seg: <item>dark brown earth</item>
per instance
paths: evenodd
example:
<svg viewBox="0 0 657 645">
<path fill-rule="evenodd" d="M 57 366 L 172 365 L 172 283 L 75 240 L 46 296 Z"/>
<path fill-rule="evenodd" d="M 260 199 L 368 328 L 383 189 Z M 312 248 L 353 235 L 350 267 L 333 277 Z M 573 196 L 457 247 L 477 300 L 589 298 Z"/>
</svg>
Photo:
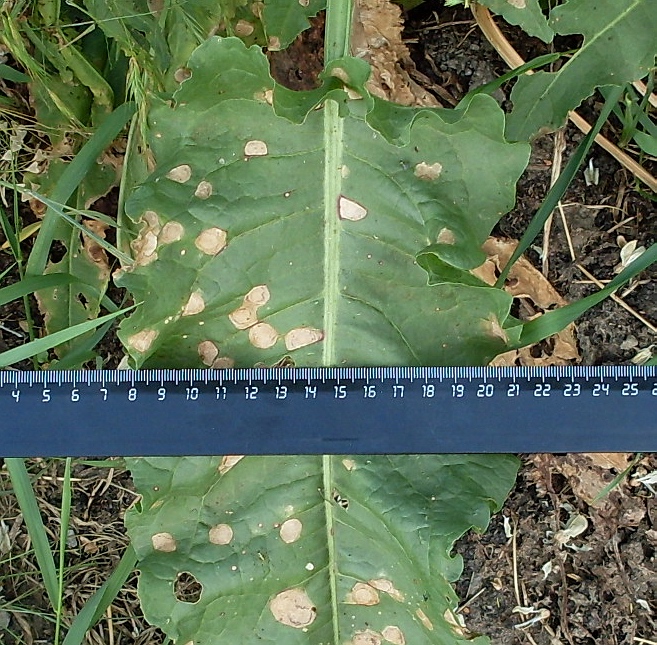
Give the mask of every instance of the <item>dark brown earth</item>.
<svg viewBox="0 0 657 645">
<path fill-rule="evenodd" d="M 456 585 L 466 626 L 471 632 L 489 635 L 495 645 L 531 644 L 626 645 L 657 643 L 657 494 L 638 479 L 657 470 L 657 455 L 633 456 L 525 455 L 516 485 L 505 506 L 484 535 L 471 534 L 458 541 L 456 551 L 464 557 L 464 574 Z M 586 186 L 581 171 L 564 198 L 566 220 L 577 258 L 571 258 L 560 216 L 555 218 L 548 253 L 548 279 L 568 301 L 580 298 L 596 289 L 577 266 L 581 265 L 600 280 L 610 279 L 619 260 L 618 235 L 649 247 L 657 238 L 657 212 L 654 203 L 639 193 L 632 177 L 604 152 L 595 148 L 591 155 L 600 171 L 599 185 Z M 119 463 L 116 471 L 80 464 L 75 467 L 73 530 L 67 563 L 73 572 L 65 604 L 73 615 L 115 566 L 126 543 L 121 522 L 125 509 L 134 499 L 130 479 Z M 507 71 L 502 61 L 478 31 L 468 10 L 446 9 L 438 2 L 407 15 L 406 38 L 418 70 L 427 78 L 425 87 L 446 105 L 455 103 L 471 88 Z M 657 342 L 655 332 L 610 299 L 583 316 L 576 325 L 579 348 L 583 364 L 626 364 L 641 350 Z M 518 205 L 496 228 L 495 235 L 519 239 L 548 190 L 555 142 L 551 136 L 536 140 L 530 165 L 518 186 Z M 116 643 L 141 645 L 165 642 L 161 633 L 141 620 L 133 578 L 113 605 L 113 613 L 103 619 L 88 642 L 105 644 L 111 629 Z M 323 58 L 321 20 L 291 50 L 270 55 L 277 80 L 295 88 L 312 88 Z M 0 550 L 0 598 L 46 612 L 47 606 L 32 557 L 21 557 L 15 562 Z M 42 510 L 54 544 L 61 487 L 56 478 L 57 462 L 32 462 L 31 467 Z M 5 629 L 0 610 L 0 641 L 7 644 L 51 641 L 52 623 L 33 615 L 12 614 Z M 0 514 L 10 531 L 15 530 L 11 555 L 23 553 L 31 547 L 11 495 L 5 470 L 0 471 Z M 625 300 L 630 307 L 657 325 L 656 269 L 645 272 Z M 26 341 L 21 325 L 25 315 L 20 303 L 11 303 L 0 309 L 0 351 Z M 507 33 L 526 60 L 547 51 L 545 45 L 510 28 Z M 110 337 L 99 350 L 111 368 L 120 355 L 115 337 Z M 596 494 L 628 465 L 631 471 L 602 501 L 593 501 Z M 565 131 L 564 165 L 582 135 L 570 125 Z M 570 539 L 558 540 L 569 521 L 586 522 L 585 531 Z M 504 87 L 498 97 L 507 109 L 510 87 Z M 582 108 L 588 118 L 596 108 L 594 100 Z M 537 250 L 529 252 L 530 260 L 541 267 Z M 7 265 L 7 255 L 0 252 L 0 273 Z M 523 629 L 518 625 L 537 617 L 537 621 Z"/>
</svg>

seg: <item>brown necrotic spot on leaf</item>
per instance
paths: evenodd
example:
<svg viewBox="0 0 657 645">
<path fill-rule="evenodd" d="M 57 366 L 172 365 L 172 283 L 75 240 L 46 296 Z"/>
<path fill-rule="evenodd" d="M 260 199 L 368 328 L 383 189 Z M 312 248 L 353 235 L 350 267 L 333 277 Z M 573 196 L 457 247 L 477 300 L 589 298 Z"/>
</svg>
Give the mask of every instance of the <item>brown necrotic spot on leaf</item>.
<svg viewBox="0 0 657 645">
<path fill-rule="evenodd" d="M 182 316 L 186 316 L 195 315 L 202 312 L 205 308 L 205 302 L 201 292 L 195 290 L 190 296 L 182 311 Z"/>
<path fill-rule="evenodd" d="M 285 344 L 287 349 L 291 351 L 297 349 L 319 342 L 324 339 L 324 334 L 322 330 L 308 327 L 302 327 L 290 330 L 285 336 Z"/>
<path fill-rule="evenodd" d="M 299 4 L 303 7 L 308 7 L 310 3 L 310 0 L 298 0 Z"/>
<path fill-rule="evenodd" d="M 302 531 L 302 522 L 296 518 L 292 518 L 285 521 L 280 527 L 279 532 L 282 541 L 288 544 L 292 543 L 298 540 Z"/>
<path fill-rule="evenodd" d="M 455 236 L 452 230 L 445 227 L 441 229 L 436 238 L 436 242 L 438 243 L 451 245 L 455 244 L 456 240 Z"/>
<path fill-rule="evenodd" d="M 152 545 L 155 550 L 168 553 L 176 551 L 177 547 L 175 538 L 169 532 L 162 532 L 153 535 L 151 538 Z"/>
<path fill-rule="evenodd" d="M 268 49 L 271 51 L 279 51 L 281 47 L 280 40 L 280 38 L 276 36 L 270 36 L 268 40 Z"/>
<path fill-rule="evenodd" d="M 420 179 L 424 180 L 429 181 L 437 179 L 440 175 L 442 171 L 442 165 L 437 162 L 430 165 L 424 162 L 421 162 L 415 166 L 414 175 Z"/>
<path fill-rule="evenodd" d="M 235 363 L 234 359 L 227 357 L 219 357 L 213 362 L 212 367 L 214 369 L 228 369 L 234 367 Z"/>
<path fill-rule="evenodd" d="M 246 295 L 244 299 L 245 304 L 250 303 L 258 307 L 263 305 L 267 303 L 270 299 L 271 295 L 269 289 L 266 285 L 257 285 L 250 290 Z"/>
<path fill-rule="evenodd" d="M 367 606 L 377 605 L 380 602 L 379 595 L 376 589 L 367 583 L 356 582 L 344 600 L 348 604 L 353 604 Z"/>
<path fill-rule="evenodd" d="M 342 81 L 343 83 L 348 84 L 350 83 L 350 79 L 349 75 L 346 70 L 341 67 L 334 67 L 331 71 L 331 76 L 335 77 Z"/>
<path fill-rule="evenodd" d="M 274 327 L 267 323 L 258 323 L 249 328 L 249 341 L 254 346 L 261 349 L 267 349 L 273 346 L 277 342 L 279 335 Z"/>
<path fill-rule="evenodd" d="M 491 313 L 489 317 L 481 322 L 484 329 L 485 333 L 489 335 L 499 339 L 506 343 L 508 342 L 508 336 L 506 332 L 499 322 L 497 318 L 494 313 Z"/>
<path fill-rule="evenodd" d="M 514 7 L 519 9 L 523 9 L 526 8 L 526 0 L 507 0 L 507 3 Z"/>
<path fill-rule="evenodd" d="M 88 236 L 83 234 L 83 245 L 84 251 L 87 256 L 95 265 L 99 272 L 99 279 L 104 279 L 108 277 L 110 272 L 108 258 L 102 246 L 95 240 Z M 108 225 L 100 221 L 88 219 L 83 221 L 84 226 L 99 237 L 105 240 L 105 235 Z"/>
<path fill-rule="evenodd" d="M 156 212 L 148 210 L 144 212 L 139 221 L 142 226 L 136 239 L 131 242 L 131 247 L 134 253 L 135 260 L 135 264 L 139 266 L 145 266 L 157 259 L 157 255 L 156 250 L 161 226 L 159 218 Z"/>
<path fill-rule="evenodd" d="M 390 596 L 395 600 L 399 602 L 404 602 L 404 595 L 400 591 L 396 589 L 391 581 L 387 579 L 379 578 L 381 579 L 373 579 L 368 581 L 368 584 L 378 590 L 388 594 Z"/>
<path fill-rule="evenodd" d="M 237 463 L 243 459 L 244 455 L 225 455 L 222 459 L 218 468 L 219 473 L 222 475 L 226 474 L 230 469 L 234 467 Z"/>
<path fill-rule="evenodd" d="M 291 588 L 279 593 L 270 601 L 269 608 L 275 620 L 285 625 L 298 629 L 302 629 L 310 625 L 315 619 L 318 611 L 304 589 L 298 588 Z"/>
<path fill-rule="evenodd" d="M 140 353 L 144 353 L 148 351 L 160 332 L 152 329 L 145 329 L 129 337 L 127 341 L 128 347 Z"/>
<path fill-rule="evenodd" d="M 209 531 L 209 540 L 212 544 L 221 545 L 227 545 L 233 540 L 233 530 L 229 524 L 220 524 L 213 527 Z"/>
<path fill-rule="evenodd" d="M 338 206 L 338 212 L 340 219 L 352 221 L 358 221 L 364 219 L 367 215 L 367 209 L 358 203 L 343 196 L 340 196 Z"/>
<path fill-rule="evenodd" d="M 203 588 L 201 584 L 194 575 L 187 571 L 183 571 L 178 574 L 174 583 L 174 595 L 178 601 L 188 603 L 197 603 L 200 599 L 202 594 Z"/>
<path fill-rule="evenodd" d="M 353 637 L 351 641 L 350 640 L 351 645 L 381 645 L 383 637 L 379 633 L 369 629 L 361 631 L 355 632 Z"/>
<path fill-rule="evenodd" d="M 229 319 L 236 328 L 242 330 L 247 329 L 257 323 L 257 312 L 255 307 L 251 306 L 241 306 L 229 314 Z"/>
<path fill-rule="evenodd" d="M 206 366 L 211 366 L 217 357 L 219 353 L 219 349 L 211 340 L 206 340 L 199 343 L 198 348 L 198 353 L 201 360 Z"/>
<path fill-rule="evenodd" d="M 254 25 L 251 23 L 241 18 L 235 25 L 234 29 L 235 33 L 238 37 L 244 37 L 248 36 L 252 34 L 254 30 Z"/>
<path fill-rule="evenodd" d="M 385 640 L 396 645 L 405 645 L 406 641 L 403 633 L 398 626 L 391 625 L 385 627 L 382 631 L 382 635 Z"/>
<path fill-rule="evenodd" d="M 165 224 L 157 237 L 158 242 L 163 245 L 172 243 L 178 241 L 183 237 L 184 231 L 184 227 L 179 222 L 171 221 Z"/>
<path fill-rule="evenodd" d="M 179 67 L 174 73 L 174 80 L 179 83 L 181 83 L 191 78 L 192 74 L 191 70 L 186 67 Z"/>
<path fill-rule="evenodd" d="M 195 246 L 202 252 L 208 255 L 216 255 L 226 247 L 227 243 L 227 232 L 221 228 L 213 227 L 201 232 L 195 240 Z"/>
<path fill-rule="evenodd" d="M 186 164 L 182 164 L 173 168 L 167 173 L 166 177 L 176 182 L 180 183 L 184 183 L 188 181 L 191 177 L 192 172 L 190 166 Z"/>
<path fill-rule="evenodd" d="M 418 618 L 425 628 L 431 631 L 434 629 L 433 624 L 423 611 L 422 609 L 418 608 L 415 613 Z"/>
<path fill-rule="evenodd" d="M 341 461 L 343 465 L 346 470 L 351 471 L 355 469 L 356 465 L 355 461 L 351 459 L 346 458 Z"/>
<path fill-rule="evenodd" d="M 213 193 L 213 187 L 211 183 L 207 181 L 203 180 L 198 184 L 196 189 L 194 195 L 200 199 L 205 200 L 209 198 Z"/>
<path fill-rule="evenodd" d="M 244 149 L 244 155 L 248 157 L 261 156 L 266 156 L 268 153 L 268 149 L 267 145 L 264 141 L 258 140 L 251 140 L 246 143 Z"/>
</svg>

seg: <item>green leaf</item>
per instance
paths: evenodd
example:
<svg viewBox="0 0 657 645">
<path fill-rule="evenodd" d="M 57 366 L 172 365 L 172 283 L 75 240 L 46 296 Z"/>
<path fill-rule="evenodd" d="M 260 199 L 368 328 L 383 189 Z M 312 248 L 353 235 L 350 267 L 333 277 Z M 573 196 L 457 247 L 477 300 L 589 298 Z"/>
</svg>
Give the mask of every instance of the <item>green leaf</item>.
<svg viewBox="0 0 657 645">
<path fill-rule="evenodd" d="M 228 462 L 215 458 L 130 459 L 128 464 L 144 498 L 126 514 L 126 523 L 140 563 L 139 591 L 145 616 L 176 642 L 214 645 L 228 641 L 248 645 L 264 642 L 299 644 L 377 642 L 438 644 L 487 643 L 484 637 L 465 640 L 447 620 L 456 607 L 456 597 L 450 583 L 460 576 L 463 561 L 451 553 L 454 542 L 471 527 L 484 531 L 491 513 L 499 509 L 514 480 L 519 463 L 515 458 L 501 455 L 383 457 L 305 457 L 245 458 L 227 471 Z M 200 584 L 200 598 L 185 594 L 183 582 Z"/>
<path fill-rule="evenodd" d="M 485 6 L 495 13 L 502 16 L 509 24 L 520 26 L 528 35 L 537 37 L 547 43 L 552 42 L 555 33 L 542 11 L 540 0 L 480 0 L 480 4 Z"/>
<path fill-rule="evenodd" d="M 262 17 L 268 42 L 271 49 L 284 49 L 303 31 L 310 27 L 309 18 L 315 16 L 320 11 L 326 8 L 326 0 L 310 0 L 306 1 L 292 0 L 265 0 L 263 13 Z"/>
<path fill-rule="evenodd" d="M 150 111 L 150 136 L 157 169 L 126 202 L 126 213 L 140 228 L 133 265 L 125 267 L 118 281 L 145 305 L 121 326 L 120 335 L 135 364 L 176 366 L 274 363 L 288 354 L 301 365 L 357 365 L 481 364 L 517 340 L 502 332 L 512 299 L 499 289 L 472 285 L 468 271 L 484 259 L 480 247 L 503 212 L 514 205 L 514 186 L 528 159 L 528 145 L 505 142 L 503 113 L 491 97 L 476 96 L 464 111 L 416 109 L 406 128 L 409 143 L 396 147 L 354 112 L 368 101 L 351 101 L 352 114 L 343 119 L 333 100 L 309 112 L 301 125 L 276 115 L 266 98 L 274 88 L 263 54 L 256 48 L 246 49 L 239 39 L 213 39 L 203 44 L 188 63 L 193 75 L 175 95 L 176 106 L 159 103 Z M 449 276 L 432 287 L 415 256 L 430 245 L 432 253 L 450 267 Z"/>
<path fill-rule="evenodd" d="M 552 73 L 542 71 L 530 76 L 526 75 L 518 79 L 511 96 L 514 107 L 508 118 L 507 136 L 513 140 L 527 140 L 543 130 L 555 130 L 563 124 L 569 110 L 574 109 L 599 86 L 623 84 L 644 77 L 654 64 L 657 51 L 657 14 L 653 0 L 570 0 L 551 11 L 550 25 L 559 34 L 584 34 L 584 44 L 562 68 Z"/>
</svg>

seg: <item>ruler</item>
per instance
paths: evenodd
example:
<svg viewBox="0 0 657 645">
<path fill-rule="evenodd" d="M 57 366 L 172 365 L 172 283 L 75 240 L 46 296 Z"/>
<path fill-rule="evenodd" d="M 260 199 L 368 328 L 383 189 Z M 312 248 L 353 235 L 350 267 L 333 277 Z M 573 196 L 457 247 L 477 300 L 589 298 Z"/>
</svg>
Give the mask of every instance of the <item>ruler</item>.
<svg viewBox="0 0 657 645">
<path fill-rule="evenodd" d="M 657 452 L 657 372 L 655 367 L 619 366 L 538 368 L 444 367 L 332 368 L 283 368 L 207 370 L 0 371 L 0 457 L 55 456 L 125 456 L 249 454 L 359 454 L 532 452 Z"/>
</svg>

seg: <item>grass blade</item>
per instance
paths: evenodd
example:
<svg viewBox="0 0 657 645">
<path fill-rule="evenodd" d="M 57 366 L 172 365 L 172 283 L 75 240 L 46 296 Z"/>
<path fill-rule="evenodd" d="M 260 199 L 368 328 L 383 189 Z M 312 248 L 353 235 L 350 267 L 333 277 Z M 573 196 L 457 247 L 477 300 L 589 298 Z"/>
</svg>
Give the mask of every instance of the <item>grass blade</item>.
<svg viewBox="0 0 657 645">
<path fill-rule="evenodd" d="M 57 574 L 51 549 L 25 464 L 25 460 L 17 458 L 6 458 L 5 460 L 15 494 L 28 529 L 29 535 L 33 545 L 35 554 L 49 600 L 53 607 L 57 607 L 59 592 Z"/>
<path fill-rule="evenodd" d="M 90 139 L 82 148 L 71 163 L 67 166 L 50 198 L 53 202 L 65 204 L 79 185 L 102 152 L 117 136 L 136 110 L 135 105 L 131 102 L 120 106 L 106 118 Z M 26 266 L 26 273 L 32 275 L 41 275 L 45 269 L 55 228 L 58 221 L 57 215 L 52 208 L 48 208 L 44 216 L 41 228 L 35 242 Z"/>
<path fill-rule="evenodd" d="M 65 273 L 54 273 L 41 276 L 35 276 L 23 279 L 19 282 L 0 289 L 0 306 L 41 289 L 49 288 L 83 282 L 75 276 Z"/>
<path fill-rule="evenodd" d="M 561 174 L 546 196 L 543 202 L 531 221 L 512 256 L 498 278 L 495 287 L 502 288 L 512 266 L 528 248 L 540 232 L 548 218 L 556 207 L 582 163 L 595 139 L 623 92 L 624 87 L 617 87 L 610 91 L 603 107 L 593 128 L 582 140 Z"/>
<path fill-rule="evenodd" d="M 112 320 L 120 315 L 129 311 L 136 307 L 136 305 L 106 315 L 93 320 L 87 321 L 30 342 L 23 345 L 6 351 L 0 354 L 0 368 L 6 367 L 12 364 L 26 359 L 48 350 L 61 344 L 67 342 Z"/>
<path fill-rule="evenodd" d="M 628 281 L 657 261 L 657 244 L 653 244 L 602 289 L 595 293 L 558 309 L 546 313 L 531 321 L 524 324 L 517 348 L 533 344 L 542 340 L 560 331 L 589 309 L 603 300 Z"/>
<path fill-rule="evenodd" d="M 97 623 L 103 615 L 107 608 L 113 601 L 136 566 L 137 558 L 132 546 L 128 546 L 118 565 L 109 578 L 94 594 L 86 603 L 84 607 L 76 617 L 71 626 L 64 640 L 61 645 L 82 645 L 87 631 Z"/>
<path fill-rule="evenodd" d="M 65 460 L 65 470 L 62 485 L 62 496 L 60 518 L 59 553 L 58 572 L 58 593 L 57 604 L 55 608 L 56 619 L 54 641 L 55 645 L 59 645 L 63 611 L 64 578 L 66 553 L 71 504 L 71 459 L 70 457 Z"/>
</svg>

